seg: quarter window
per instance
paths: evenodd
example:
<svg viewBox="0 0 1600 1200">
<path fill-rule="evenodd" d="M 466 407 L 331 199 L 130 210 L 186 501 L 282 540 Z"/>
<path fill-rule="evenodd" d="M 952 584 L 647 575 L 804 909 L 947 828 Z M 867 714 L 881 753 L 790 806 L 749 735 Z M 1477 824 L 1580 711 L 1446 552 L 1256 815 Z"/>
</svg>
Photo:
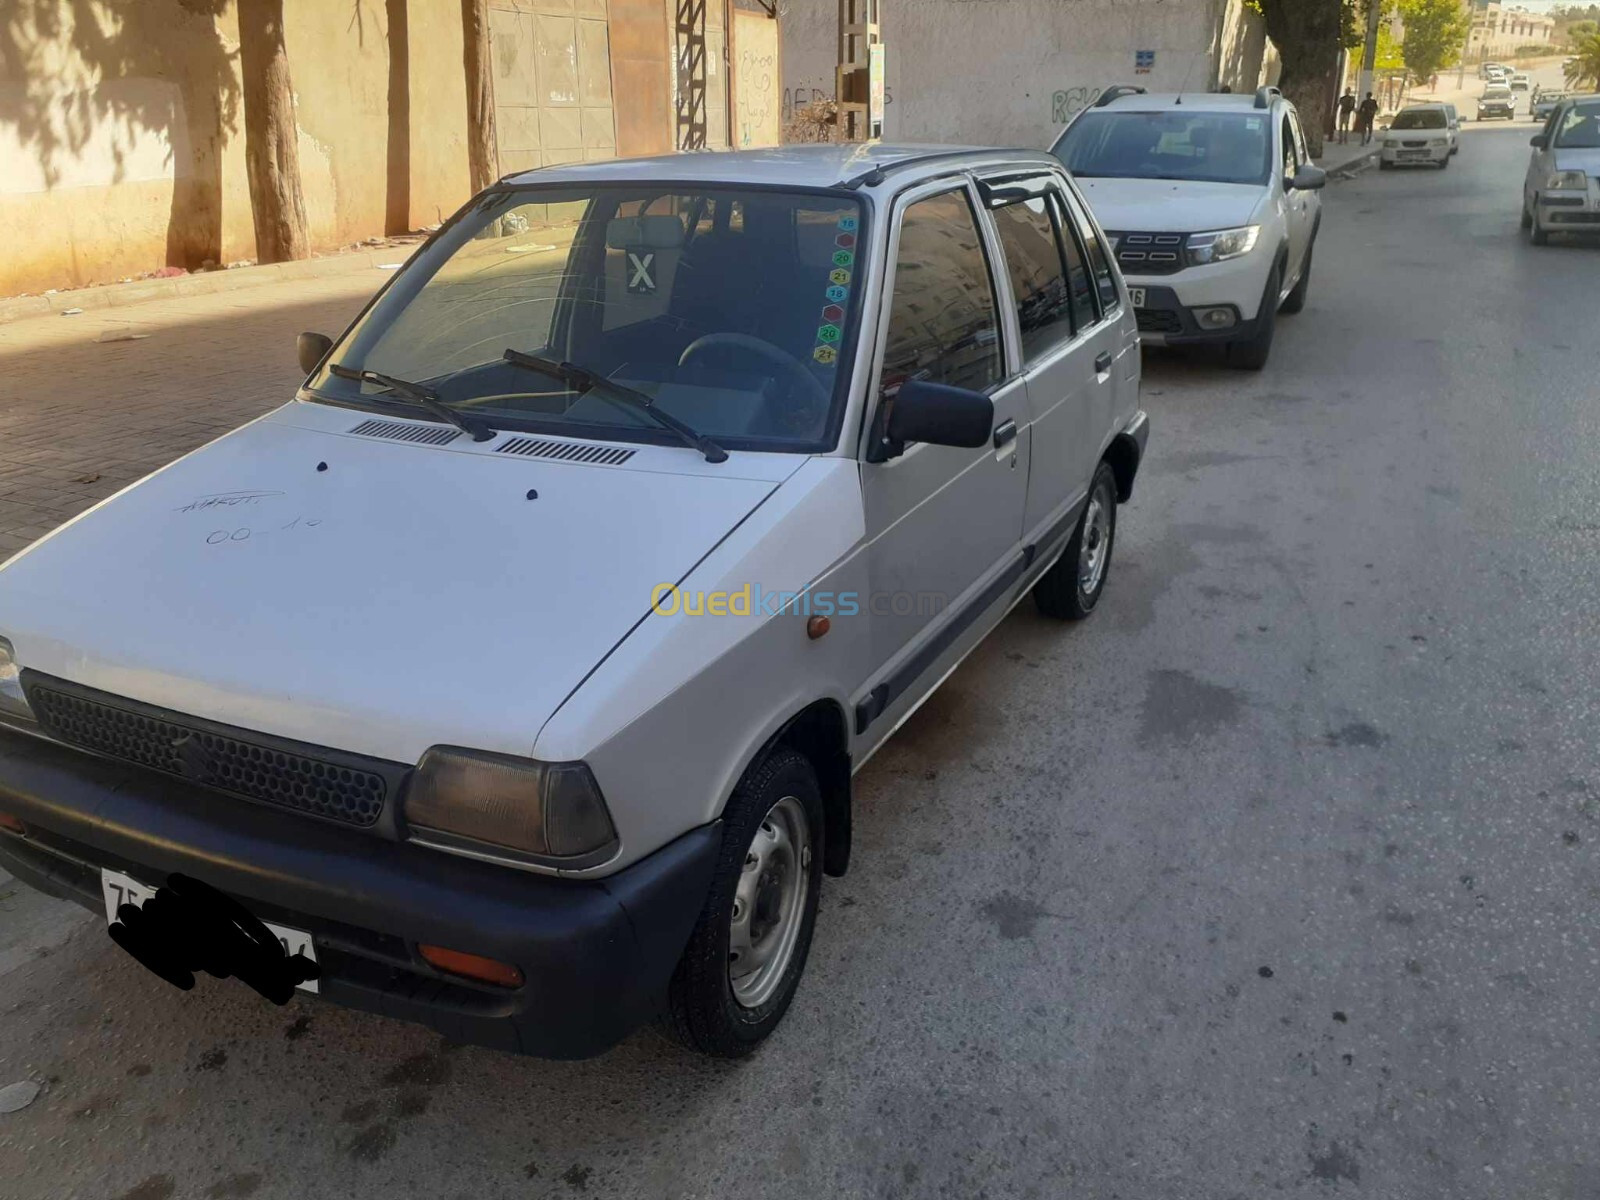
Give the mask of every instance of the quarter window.
<svg viewBox="0 0 1600 1200">
<path fill-rule="evenodd" d="M 1283 177 L 1285 181 L 1292 179 L 1297 172 L 1298 168 L 1294 132 L 1286 115 L 1282 123 L 1281 136 L 1281 145 L 1283 160 Z"/>
<path fill-rule="evenodd" d="M 1067 265 L 1067 275 L 1076 328 L 1081 330 L 1094 323 L 1097 319 L 1093 285 L 1073 219 L 1065 210 L 1059 197 L 1052 197 L 1061 229 L 1061 242 Z"/>
<path fill-rule="evenodd" d="M 1120 306 L 1117 289 L 1106 254 L 1099 237 L 1092 224 L 1080 222 L 1079 228 L 1086 247 L 1088 260 L 1094 277 L 1102 313 L 1109 314 Z"/>
<path fill-rule="evenodd" d="M 891 311 L 882 376 L 883 390 L 893 393 L 901 383 L 914 379 L 984 391 L 1003 377 L 994 290 L 973 211 L 963 191 L 953 191 L 912 203 L 902 218 Z"/>
<path fill-rule="evenodd" d="M 1024 362 L 1033 361 L 1072 336 L 1071 302 L 1057 229 L 1046 197 L 1041 196 L 1009 204 L 995 211 L 994 217 L 1003 248 L 1019 320 Z"/>
</svg>

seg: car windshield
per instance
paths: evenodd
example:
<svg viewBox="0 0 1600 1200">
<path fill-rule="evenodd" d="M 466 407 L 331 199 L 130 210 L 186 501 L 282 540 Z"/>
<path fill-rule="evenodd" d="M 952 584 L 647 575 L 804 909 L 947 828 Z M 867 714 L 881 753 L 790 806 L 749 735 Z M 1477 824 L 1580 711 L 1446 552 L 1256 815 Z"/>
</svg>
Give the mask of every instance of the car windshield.
<svg viewBox="0 0 1600 1200">
<path fill-rule="evenodd" d="M 1078 177 L 1091 178 L 1096 176 L 1184 180 L 1261 185 L 1270 177 L 1271 147 L 1270 126 L 1265 113 L 1191 112 L 1178 109 L 1153 112 L 1087 111 L 1065 131 L 1052 151 Z"/>
<path fill-rule="evenodd" d="M 1391 128 L 1398 130 L 1439 129 L 1447 127 L 1446 115 L 1442 110 L 1426 109 L 1401 111 L 1393 120 Z"/>
<path fill-rule="evenodd" d="M 1502 100 L 1509 99 L 1511 94 L 1509 88 L 1502 87 L 1486 89 L 1481 99 L 1488 100 Z"/>
<path fill-rule="evenodd" d="M 1575 105 L 1563 115 L 1553 143 L 1554 147 L 1566 149 L 1600 149 L 1600 102 Z"/>
<path fill-rule="evenodd" d="M 644 412 L 603 388 L 584 385 L 586 371 L 652 397 L 657 408 L 726 447 L 800 452 L 827 449 L 837 437 L 841 388 L 853 342 L 855 246 L 862 232 L 861 204 L 848 195 L 654 184 L 493 190 L 416 256 L 328 358 L 345 375 L 364 370 L 424 385 L 442 402 L 496 429 L 530 429 L 570 435 L 666 442 L 677 440 Z M 309 384 L 314 398 L 398 411 L 404 397 L 382 383 L 342 377 L 323 367 Z M 507 350 L 582 367 L 562 380 L 506 360 Z"/>
</svg>

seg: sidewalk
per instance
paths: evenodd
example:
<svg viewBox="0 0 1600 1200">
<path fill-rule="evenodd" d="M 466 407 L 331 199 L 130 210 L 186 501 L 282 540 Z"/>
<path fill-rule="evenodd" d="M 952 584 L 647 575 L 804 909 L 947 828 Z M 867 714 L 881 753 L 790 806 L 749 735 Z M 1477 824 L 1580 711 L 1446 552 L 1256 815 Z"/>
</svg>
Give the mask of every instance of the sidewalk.
<svg viewBox="0 0 1600 1200">
<path fill-rule="evenodd" d="M 1377 138 L 1369 145 L 1361 146 L 1359 134 L 1352 132 L 1348 143 L 1340 144 L 1336 136 L 1325 140 L 1323 154 L 1315 163 L 1327 170 L 1333 179 L 1346 178 L 1367 168 L 1375 159 L 1380 147 Z"/>
</svg>

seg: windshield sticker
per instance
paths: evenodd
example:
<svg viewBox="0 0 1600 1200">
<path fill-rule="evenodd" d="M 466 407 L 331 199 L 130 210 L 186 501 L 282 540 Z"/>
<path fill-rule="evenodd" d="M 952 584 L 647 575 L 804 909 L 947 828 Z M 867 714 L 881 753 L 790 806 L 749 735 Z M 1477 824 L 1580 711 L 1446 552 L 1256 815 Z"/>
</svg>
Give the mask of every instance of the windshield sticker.
<svg viewBox="0 0 1600 1200">
<path fill-rule="evenodd" d="M 836 284 L 829 287 L 825 293 L 827 299 L 834 304 L 839 304 L 844 302 L 848 296 L 848 289 L 842 286 Z"/>
<path fill-rule="evenodd" d="M 849 267 L 853 264 L 854 258 L 853 252 L 846 250 L 839 250 L 832 255 L 832 260 L 836 267 L 843 268 Z"/>
<path fill-rule="evenodd" d="M 826 366 L 834 364 L 837 359 L 837 350 L 831 345 L 818 345 L 813 352 L 813 357 L 815 361 Z"/>
<path fill-rule="evenodd" d="M 1252 132 L 1257 132 L 1261 130 L 1262 126 L 1262 122 L 1260 118 L 1254 117 L 1246 118 L 1246 128 Z"/>
<path fill-rule="evenodd" d="M 643 249 L 626 251 L 627 267 L 627 293 L 648 295 L 653 294 L 657 289 L 653 274 L 655 253 Z"/>
<path fill-rule="evenodd" d="M 859 222 L 857 217 L 851 216 L 841 217 L 838 223 L 838 228 L 843 231 L 849 233 L 854 233 L 858 231 L 859 227 Z"/>
<path fill-rule="evenodd" d="M 844 310 L 841 306 L 834 304 L 825 308 L 822 313 L 822 320 L 829 323 L 837 324 L 843 321 L 844 317 Z"/>
<path fill-rule="evenodd" d="M 820 342 L 831 344 L 837 342 L 842 334 L 837 325 L 825 324 L 818 331 L 818 338 Z"/>
<path fill-rule="evenodd" d="M 846 249 L 853 249 L 856 243 L 856 239 L 854 235 L 849 233 L 842 233 L 836 237 L 835 243 L 838 247 Z"/>
</svg>

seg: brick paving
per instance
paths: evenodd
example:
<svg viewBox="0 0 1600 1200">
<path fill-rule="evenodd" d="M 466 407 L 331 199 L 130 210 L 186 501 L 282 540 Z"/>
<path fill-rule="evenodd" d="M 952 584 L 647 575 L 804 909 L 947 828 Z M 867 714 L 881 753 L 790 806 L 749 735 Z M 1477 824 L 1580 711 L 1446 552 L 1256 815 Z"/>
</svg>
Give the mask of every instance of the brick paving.
<svg viewBox="0 0 1600 1200">
<path fill-rule="evenodd" d="M 0 561 L 102 499 L 187 452 L 290 399 L 300 378 L 295 358 L 294 335 L 308 329 L 337 334 L 389 275 L 370 268 L 330 278 L 288 281 L 213 295 L 161 300 L 69 316 L 53 315 L 0 324 Z M 140 340 L 101 341 L 128 332 L 148 334 Z"/>
</svg>

